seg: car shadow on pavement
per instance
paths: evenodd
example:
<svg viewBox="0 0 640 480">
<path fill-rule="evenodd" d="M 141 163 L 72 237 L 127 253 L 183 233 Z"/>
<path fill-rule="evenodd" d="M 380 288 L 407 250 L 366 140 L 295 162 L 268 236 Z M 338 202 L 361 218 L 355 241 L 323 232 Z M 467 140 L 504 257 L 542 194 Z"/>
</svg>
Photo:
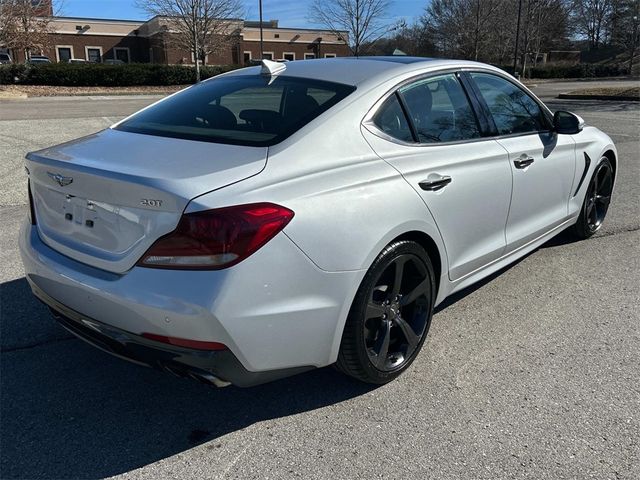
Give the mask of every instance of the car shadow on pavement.
<svg viewBox="0 0 640 480">
<path fill-rule="evenodd" d="M 212 441 L 213 448 L 223 446 L 223 436 L 264 420 L 283 417 L 328 406 L 369 392 L 376 387 L 355 382 L 328 367 L 265 385 L 247 389 L 232 387 L 218 389 L 125 362 L 100 351 L 70 336 L 49 316 L 47 309 L 33 298 L 25 278 L 0 284 L 0 331 L 2 335 L 2 360 L 0 364 L 0 392 L 2 457 L 0 467 L 0 478 L 100 478 L 127 472 L 189 449 L 201 443 Z"/>
</svg>

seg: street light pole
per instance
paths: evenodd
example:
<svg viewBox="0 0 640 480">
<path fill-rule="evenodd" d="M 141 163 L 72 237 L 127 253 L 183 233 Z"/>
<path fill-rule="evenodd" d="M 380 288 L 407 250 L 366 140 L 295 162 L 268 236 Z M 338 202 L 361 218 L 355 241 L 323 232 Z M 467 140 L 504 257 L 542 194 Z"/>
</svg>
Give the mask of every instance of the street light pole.
<svg viewBox="0 0 640 480">
<path fill-rule="evenodd" d="M 519 0 L 517 23 L 514 54 L 513 69 L 514 77 L 516 73 L 518 55 L 519 41 L 519 36 L 521 19 L 522 1 L 523 0 Z"/>
<path fill-rule="evenodd" d="M 259 11 L 260 33 L 260 53 L 259 58 L 262 60 L 264 51 L 263 46 L 263 15 L 262 4 L 262 0 L 259 0 Z"/>
</svg>

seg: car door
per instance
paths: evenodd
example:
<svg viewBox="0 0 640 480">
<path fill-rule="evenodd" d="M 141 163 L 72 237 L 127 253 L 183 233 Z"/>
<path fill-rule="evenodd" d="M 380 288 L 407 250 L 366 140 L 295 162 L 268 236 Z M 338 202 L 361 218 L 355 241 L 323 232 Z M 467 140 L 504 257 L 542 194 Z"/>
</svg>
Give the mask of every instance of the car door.
<svg viewBox="0 0 640 480">
<path fill-rule="evenodd" d="M 500 257 L 506 246 L 504 231 L 511 195 L 512 181 L 507 152 L 495 140 L 482 138 L 480 119 L 476 117 L 457 73 L 446 73 L 414 80 L 402 85 L 387 97 L 377 110 L 365 120 L 363 133 L 375 152 L 399 171 L 410 185 L 420 194 L 436 222 L 445 244 L 449 265 L 449 277 L 456 280 Z"/>
<path fill-rule="evenodd" d="M 568 206 L 575 169 L 575 142 L 570 136 L 555 133 L 552 128 L 552 119 L 535 99 L 513 82 L 498 75 L 482 72 L 469 72 L 475 90 L 488 111 L 489 120 L 499 143 L 508 151 L 513 178 L 513 190 L 510 209 L 506 227 L 507 250 L 514 250 L 546 233 L 568 219 Z"/>
</svg>

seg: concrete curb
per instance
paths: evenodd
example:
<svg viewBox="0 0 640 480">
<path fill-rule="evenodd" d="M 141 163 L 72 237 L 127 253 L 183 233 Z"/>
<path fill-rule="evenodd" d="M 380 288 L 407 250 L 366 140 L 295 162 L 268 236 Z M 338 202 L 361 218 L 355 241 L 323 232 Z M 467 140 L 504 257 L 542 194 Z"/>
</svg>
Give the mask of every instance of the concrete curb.
<svg viewBox="0 0 640 480">
<path fill-rule="evenodd" d="M 4 92 L 0 92 L 0 101 L 9 100 L 19 100 L 26 99 L 28 95 L 24 94 L 17 94 Z"/>
<path fill-rule="evenodd" d="M 640 101 L 640 97 L 624 96 L 600 95 L 588 95 L 578 94 L 560 93 L 557 98 L 562 99 L 571 99 L 594 100 L 621 101 Z"/>
</svg>

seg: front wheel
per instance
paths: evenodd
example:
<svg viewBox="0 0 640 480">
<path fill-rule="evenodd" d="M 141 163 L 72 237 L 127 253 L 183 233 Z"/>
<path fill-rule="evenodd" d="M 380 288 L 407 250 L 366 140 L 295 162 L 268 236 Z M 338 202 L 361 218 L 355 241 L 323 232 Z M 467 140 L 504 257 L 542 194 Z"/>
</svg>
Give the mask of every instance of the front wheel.
<svg viewBox="0 0 640 480">
<path fill-rule="evenodd" d="M 378 384 L 390 382 L 406 370 L 416 357 L 424 342 L 431 322 L 435 297 L 435 276 L 429 256 L 418 243 L 410 241 L 398 241 L 391 244 L 378 256 L 365 276 L 357 293 L 346 323 L 336 366 L 344 373 L 364 382 Z"/>
<path fill-rule="evenodd" d="M 580 239 L 585 239 L 591 237 L 594 233 L 600 229 L 608 211 L 609 206 L 613 189 L 613 169 L 610 160 L 606 157 L 602 157 L 595 170 L 587 189 L 587 191 L 580 214 L 576 223 L 573 228 L 573 233 Z"/>
</svg>

